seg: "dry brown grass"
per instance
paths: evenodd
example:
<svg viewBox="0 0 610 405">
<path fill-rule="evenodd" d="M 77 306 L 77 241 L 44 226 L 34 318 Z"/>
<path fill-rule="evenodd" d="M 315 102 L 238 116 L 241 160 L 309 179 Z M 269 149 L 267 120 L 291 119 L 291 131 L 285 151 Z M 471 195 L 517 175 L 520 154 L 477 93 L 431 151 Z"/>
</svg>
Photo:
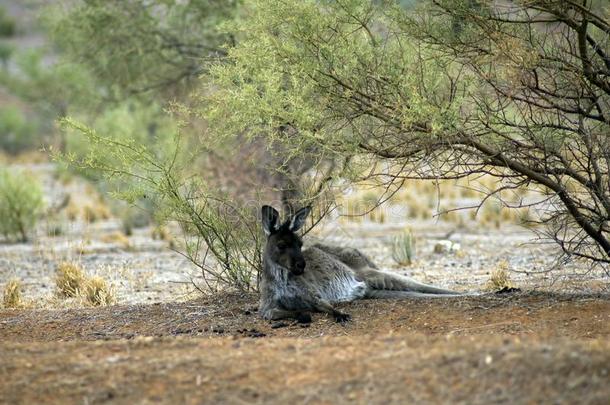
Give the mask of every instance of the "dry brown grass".
<svg viewBox="0 0 610 405">
<path fill-rule="evenodd" d="M 93 276 L 86 281 L 83 296 L 87 303 L 93 306 L 105 306 L 110 305 L 115 302 L 115 295 L 114 290 L 101 276 Z"/>
<path fill-rule="evenodd" d="M 19 308 L 23 306 L 22 291 L 22 282 L 18 279 L 10 279 L 5 286 L 3 296 L 3 308 Z"/>
<path fill-rule="evenodd" d="M 83 207 L 83 219 L 88 222 L 93 223 L 102 220 L 106 220 L 111 218 L 111 214 L 109 208 L 103 203 L 98 201 L 97 203 L 93 204 L 88 204 Z"/>
<path fill-rule="evenodd" d="M 29 151 L 20 152 L 17 156 L 13 156 L 9 158 L 12 164 L 38 164 L 45 163 L 49 161 L 49 156 L 48 154 L 38 150 L 33 150 Z"/>
<path fill-rule="evenodd" d="M 157 240 L 167 240 L 168 237 L 170 237 L 169 232 L 166 227 L 162 226 L 157 226 L 152 229 L 151 234 L 152 239 Z"/>
<path fill-rule="evenodd" d="M 469 213 L 458 211 L 444 212 L 446 207 L 455 208 L 470 206 L 480 203 L 486 193 L 501 186 L 497 179 L 491 176 L 479 176 L 468 179 L 431 181 L 427 180 L 407 180 L 401 189 L 392 196 L 388 203 L 408 208 L 408 218 L 413 219 L 430 219 L 435 212 L 441 212 L 437 219 L 460 226 L 465 226 L 468 221 L 475 221 L 479 224 L 488 227 L 500 228 L 505 224 L 522 224 L 526 208 L 518 208 L 522 200 L 537 194 L 537 189 L 518 189 L 503 193 L 498 193 L 499 200 L 489 200 L 477 211 L 473 209 Z M 344 213 L 350 215 L 366 212 L 387 191 L 383 185 L 376 186 L 369 184 L 356 184 L 352 186 L 353 191 L 339 200 L 346 209 Z M 347 216 L 344 220 L 348 222 L 360 222 L 364 219 L 382 223 L 389 220 L 381 209 L 373 211 L 363 216 Z M 506 208 L 505 204 L 516 208 Z"/>
<path fill-rule="evenodd" d="M 69 221 L 74 221 L 80 218 L 80 207 L 75 203 L 71 200 L 65 210 L 66 215 Z"/>
<path fill-rule="evenodd" d="M 514 285 L 510 278 L 509 267 L 508 262 L 504 260 L 498 263 L 497 267 L 491 272 L 489 281 L 487 285 L 488 289 L 494 291 L 501 290 L 505 288 L 514 288 Z"/>
<path fill-rule="evenodd" d="M 119 245 L 125 249 L 130 249 L 132 246 L 130 241 L 128 237 L 123 233 L 118 231 L 102 236 L 101 240 L 106 243 L 110 243 Z"/>
<path fill-rule="evenodd" d="M 56 279 L 56 295 L 59 299 L 72 298 L 76 299 L 73 304 L 81 305 L 102 306 L 109 305 L 115 302 L 115 290 L 102 277 L 98 276 L 88 277 L 81 267 L 77 264 L 72 262 L 63 262 L 58 265 Z"/>
<path fill-rule="evenodd" d="M 515 213 L 516 213 L 515 209 L 503 208 L 501 211 L 501 217 L 502 221 L 507 222 L 512 222 L 512 223 L 516 222 L 516 217 Z"/>
<path fill-rule="evenodd" d="M 151 234 L 151 237 L 156 240 L 162 240 L 167 242 L 170 249 L 176 249 L 177 245 L 177 241 L 167 226 L 160 225 L 154 228 Z"/>
<path fill-rule="evenodd" d="M 67 218 L 71 221 L 81 220 L 92 223 L 102 220 L 107 220 L 111 218 L 111 213 L 109 208 L 100 200 L 87 203 L 77 202 L 71 199 L 65 210 Z"/>
<path fill-rule="evenodd" d="M 55 279 L 57 296 L 68 297 L 77 297 L 83 289 L 86 279 L 85 275 L 80 266 L 75 263 L 69 262 L 63 262 L 58 265 L 56 277 Z"/>
<path fill-rule="evenodd" d="M 385 223 L 386 221 L 386 217 L 385 212 L 384 210 L 380 208 L 381 209 L 376 209 L 369 213 L 369 219 L 373 222 L 381 223 Z"/>
</svg>

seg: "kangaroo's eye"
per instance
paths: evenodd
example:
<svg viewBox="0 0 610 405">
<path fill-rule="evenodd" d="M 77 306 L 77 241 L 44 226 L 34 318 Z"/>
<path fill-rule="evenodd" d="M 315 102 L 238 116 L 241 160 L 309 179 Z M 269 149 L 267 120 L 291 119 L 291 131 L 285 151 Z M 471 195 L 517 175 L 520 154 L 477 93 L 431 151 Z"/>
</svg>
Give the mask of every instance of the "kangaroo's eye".
<svg viewBox="0 0 610 405">
<path fill-rule="evenodd" d="M 286 249 L 287 246 L 286 243 L 281 242 L 277 244 L 277 248 L 280 250 L 282 250 Z"/>
</svg>

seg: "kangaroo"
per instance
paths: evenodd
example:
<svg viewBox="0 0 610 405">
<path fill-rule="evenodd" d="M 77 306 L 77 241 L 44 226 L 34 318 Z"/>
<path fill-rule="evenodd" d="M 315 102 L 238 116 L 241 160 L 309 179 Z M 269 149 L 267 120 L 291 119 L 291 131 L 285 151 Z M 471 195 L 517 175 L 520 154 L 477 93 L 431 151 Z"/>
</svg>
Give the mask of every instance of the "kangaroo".
<svg viewBox="0 0 610 405">
<path fill-rule="evenodd" d="M 302 322 L 311 322 L 310 311 L 324 312 L 330 315 L 338 322 L 347 322 L 351 315 L 338 311 L 332 306 L 336 303 L 371 298 L 444 297 L 455 297 L 463 294 L 420 283 L 407 277 L 382 271 L 365 255 L 356 249 L 316 244 L 302 251 L 302 240 L 296 233 L 303 225 L 312 208 L 306 207 L 299 210 L 280 225 L 278 210 L 266 205 L 262 209 L 262 223 L 267 239 L 263 260 L 263 269 L 260 282 L 260 298 L 259 313 L 264 319 L 274 320 L 286 318 L 294 318 Z"/>
</svg>

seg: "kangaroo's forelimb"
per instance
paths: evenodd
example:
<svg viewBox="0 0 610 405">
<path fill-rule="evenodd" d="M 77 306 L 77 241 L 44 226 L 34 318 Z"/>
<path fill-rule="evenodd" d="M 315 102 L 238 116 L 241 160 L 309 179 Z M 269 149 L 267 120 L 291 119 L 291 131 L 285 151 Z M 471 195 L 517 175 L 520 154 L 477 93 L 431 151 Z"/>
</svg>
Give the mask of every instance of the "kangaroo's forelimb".
<svg viewBox="0 0 610 405">
<path fill-rule="evenodd" d="M 341 312 L 335 309 L 328 301 L 319 298 L 315 298 L 317 299 L 312 300 L 311 304 L 315 309 L 317 311 L 326 313 L 332 316 L 335 320 L 337 322 L 341 323 L 349 321 L 351 317 L 349 314 Z"/>
<path fill-rule="evenodd" d="M 288 310 L 277 307 L 275 308 L 269 309 L 262 314 L 263 318 L 268 320 L 272 320 L 295 319 L 299 323 L 311 323 L 311 316 L 309 313 L 302 311 Z"/>
<path fill-rule="evenodd" d="M 265 318 L 270 320 L 291 319 L 297 319 L 300 313 L 299 311 L 295 311 L 287 310 L 279 308 L 273 308 L 263 315 Z"/>
</svg>

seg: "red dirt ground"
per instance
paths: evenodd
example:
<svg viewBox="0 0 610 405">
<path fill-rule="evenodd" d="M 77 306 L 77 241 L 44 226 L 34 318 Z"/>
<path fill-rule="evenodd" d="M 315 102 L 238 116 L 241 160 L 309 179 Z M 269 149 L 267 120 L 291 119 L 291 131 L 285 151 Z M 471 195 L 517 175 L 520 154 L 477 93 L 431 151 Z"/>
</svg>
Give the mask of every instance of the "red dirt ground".
<svg viewBox="0 0 610 405">
<path fill-rule="evenodd" d="M 74 310 L 0 310 L 0 402 L 14 404 L 77 403 L 81 404 L 114 403 L 312 403 L 573 403 L 610 404 L 610 297 L 537 293 L 434 300 L 362 301 L 341 306 L 354 317 L 348 325 L 338 325 L 320 313 L 308 327 L 292 323 L 269 323 L 256 317 L 256 297 L 239 295 L 214 296 L 186 303 L 126 306 Z"/>
</svg>

